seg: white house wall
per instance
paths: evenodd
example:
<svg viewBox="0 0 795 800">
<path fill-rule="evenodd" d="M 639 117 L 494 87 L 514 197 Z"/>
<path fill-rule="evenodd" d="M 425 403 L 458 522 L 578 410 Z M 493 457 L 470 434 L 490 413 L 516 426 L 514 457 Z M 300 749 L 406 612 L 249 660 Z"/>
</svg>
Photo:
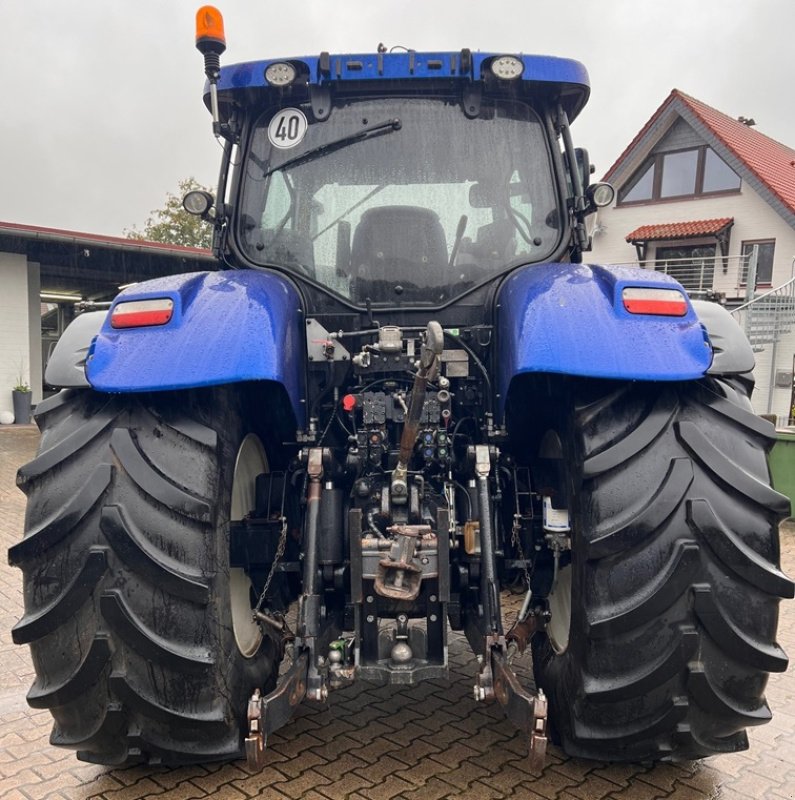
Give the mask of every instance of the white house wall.
<svg viewBox="0 0 795 800">
<path fill-rule="evenodd" d="M 0 411 L 13 411 L 11 391 L 20 377 L 33 388 L 33 403 L 41 401 L 41 337 L 39 283 L 39 264 L 29 264 L 25 255 L 0 252 L 0 347 Z"/>
</svg>

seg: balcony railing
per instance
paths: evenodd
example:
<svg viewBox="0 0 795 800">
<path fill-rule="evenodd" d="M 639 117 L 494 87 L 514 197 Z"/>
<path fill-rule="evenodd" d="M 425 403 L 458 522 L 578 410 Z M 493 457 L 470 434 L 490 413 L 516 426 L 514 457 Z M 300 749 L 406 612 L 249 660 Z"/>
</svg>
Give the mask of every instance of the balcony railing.
<svg viewBox="0 0 795 800">
<path fill-rule="evenodd" d="M 664 273 L 679 281 L 691 297 L 706 298 L 722 297 L 729 301 L 740 301 L 752 299 L 753 291 L 748 292 L 747 279 L 749 271 L 754 274 L 752 260 L 753 254 L 748 255 L 696 257 L 692 258 L 670 259 L 655 263 L 652 259 L 642 262 L 637 261 L 620 264 L 620 266 L 633 266 Z"/>
</svg>

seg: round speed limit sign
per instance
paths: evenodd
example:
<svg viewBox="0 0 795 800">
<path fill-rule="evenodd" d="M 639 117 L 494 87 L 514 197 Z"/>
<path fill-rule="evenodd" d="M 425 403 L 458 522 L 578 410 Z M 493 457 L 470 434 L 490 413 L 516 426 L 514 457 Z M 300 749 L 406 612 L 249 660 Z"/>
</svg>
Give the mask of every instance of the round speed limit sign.
<svg viewBox="0 0 795 800">
<path fill-rule="evenodd" d="M 288 149 L 294 147 L 302 141 L 306 133 L 308 125 L 307 118 L 300 109 L 292 108 L 286 108 L 276 113 L 268 125 L 268 137 L 271 144 L 275 147 L 281 149 Z"/>
</svg>

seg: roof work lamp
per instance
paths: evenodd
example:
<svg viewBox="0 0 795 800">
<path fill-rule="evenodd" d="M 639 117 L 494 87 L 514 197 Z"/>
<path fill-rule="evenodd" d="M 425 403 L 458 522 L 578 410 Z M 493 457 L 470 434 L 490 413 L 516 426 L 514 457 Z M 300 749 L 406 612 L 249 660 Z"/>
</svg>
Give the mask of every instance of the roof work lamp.
<svg viewBox="0 0 795 800">
<path fill-rule="evenodd" d="M 212 6 L 203 6 L 197 11 L 196 20 L 196 47 L 204 56 L 205 73 L 210 86 L 211 111 L 213 123 L 213 132 L 216 137 L 220 137 L 220 122 L 217 92 L 217 82 L 220 75 L 220 55 L 225 51 L 226 47 L 223 22 L 223 18 L 219 10 Z"/>
</svg>

